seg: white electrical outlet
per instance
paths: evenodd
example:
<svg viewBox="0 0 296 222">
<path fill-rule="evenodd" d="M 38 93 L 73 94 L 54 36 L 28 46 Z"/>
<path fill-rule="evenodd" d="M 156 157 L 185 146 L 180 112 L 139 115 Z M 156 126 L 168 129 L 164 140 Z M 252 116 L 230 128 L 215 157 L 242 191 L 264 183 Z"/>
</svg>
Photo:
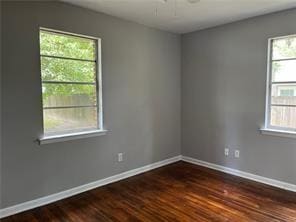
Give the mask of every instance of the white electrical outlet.
<svg viewBox="0 0 296 222">
<path fill-rule="evenodd" d="M 225 156 L 229 156 L 229 148 L 225 148 Z"/>
<path fill-rule="evenodd" d="M 118 162 L 122 162 L 123 160 L 123 153 L 118 153 Z"/>
<path fill-rule="evenodd" d="M 239 158 L 240 156 L 240 151 L 239 150 L 235 150 L 235 158 Z"/>
</svg>

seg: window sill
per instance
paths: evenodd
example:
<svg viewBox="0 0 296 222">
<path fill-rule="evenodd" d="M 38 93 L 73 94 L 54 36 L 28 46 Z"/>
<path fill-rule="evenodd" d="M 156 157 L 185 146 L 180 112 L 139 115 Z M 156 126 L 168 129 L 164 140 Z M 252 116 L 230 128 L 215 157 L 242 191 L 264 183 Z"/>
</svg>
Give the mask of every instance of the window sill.
<svg viewBox="0 0 296 222">
<path fill-rule="evenodd" d="M 66 134 L 50 136 L 45 136 L 41 138 L 38 139 L 39 145 L 47 144 L 52 143 L 68 141 L 73 140 L 85 138 L 100 136 L 105 135 L 109 131 L 105 130 L 94 130 L 90 131 L 76 133 Z"/>
<path fill-rule="evenodd" d="M 295 138 L 296 140 L 296 132 L 292 131 L 277 130 L 275 129 L 261 128 L 260 130 L 262 134 L 266 135 L 275 136 L 290 138 Z"/>
</svg>

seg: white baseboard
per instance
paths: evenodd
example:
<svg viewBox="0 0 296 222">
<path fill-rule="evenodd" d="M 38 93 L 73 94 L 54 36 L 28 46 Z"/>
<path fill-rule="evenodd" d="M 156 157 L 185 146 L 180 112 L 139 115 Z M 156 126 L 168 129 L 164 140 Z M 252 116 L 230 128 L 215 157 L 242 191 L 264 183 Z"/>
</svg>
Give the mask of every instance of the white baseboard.
<svg viewBox="0 0 296 222">
<path fill-rule="evenodd" d="M 19 213 L 27 210 L 42 206 L 59 200 L 64 199 L 83 192 L 100 187 L 101 186 L 122 180 L 151 170 L 173 163 L 181 160 L 181 156 L 175 156 L 175 157 L 167 159 L 157 162 L 138 168 L 121 173 L 110 177 L 106 178 L 93 182 L 64 191 L 47 196 L 43 197 L 33 200 L 9 207 L 0 210 L 0 219 L 5 217 Z"/>
<path fill-rule="evenodd" d="M 296 192 L 296 185 L 290 183 L 284 182 L 277 180 L 264 177 L 246 172 L 230 168 L 200 160 L 185 156 L 181 156 L 183 161 L 202 166 L 216 170 L 226 173 L 244 178 L 272 186 L 290 191 Z"/>
<path fill-rule="evenodd" d="M 63 199 L 70 197 L 89 190 L 97 188 L 101 186 L 115 182 L 158 168 L 181 160 L 194 164 L 202 166 L 223 172 L 233 175 L 252 180 L 258 182 L 266 184 L 283 189 L 291 191 L 296 192 L 296 185 L 272 179 L 260 176 L 242 171 L 230 168 L 200 160 L 185 156 L 178 156 L 154 163 L 138 168 L 128 171 L 106 178 L 77 187 L 33 200 L 9 207 L 0 210 L 0 219 L 5 217 L 38 207 L 57 201 Z"/>
</svg>

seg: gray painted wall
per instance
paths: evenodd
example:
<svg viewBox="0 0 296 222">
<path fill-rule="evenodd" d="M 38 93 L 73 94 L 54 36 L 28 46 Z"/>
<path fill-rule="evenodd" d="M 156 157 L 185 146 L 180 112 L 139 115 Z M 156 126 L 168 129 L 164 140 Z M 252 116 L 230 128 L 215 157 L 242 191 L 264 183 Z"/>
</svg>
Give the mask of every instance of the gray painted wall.
<svg viewBox="0 0 296 222">
<path fill-rule="evenodd" d="M 3 178 L 2 184 L 3 198 L 2 208 L 74 187 L 180 154 L 180 125 L 182 125 L 182 153 L 184 155 L 268 177 L 296 184 L 296 157 L 295 140 L 286 138 L 261 135 L 258 130 L 264 121 L 265 88 L 267 51 L 267 38 L 295 33 L 296 29 L 296 9 L 246 20 L 182 36 L 182 53 L 179 36 L 149 28 L 102 14 L 62 3 L 27 3 L 5 2 L 1 15 L 3 26 L 1 32 L 2 42 L 2 83 L 1 87 L 3 104 L 1 111 L 3 120 L 1 127 L 5 130 L 1 133 L 3 146 L 1 163 Z M 42 133 L 42 120 L 38 36 L 39 26 L 99 37 L 102 38 L 103 70 L 103 90 L 105 127 L 111 131 L 105 136 L 39 146 L 34 142 Z M 232 154 L 229 158 L 224 157 L 224 146 L 230 146 Z M 233 151 L 237 147 L 241 152 L 241 159 L 233 159 Z M 120 163 L 116 161 L 118 151 L 124 153 L 124 162 Z M 182 124 L 180 118 L 180 99 L 182 99 Z M 182 54 L 182 70 L 180 64 Z"/>
<path fill-rule="evenodd" d="M 2 202 L 2 114 L 1 116 L 2 108 L 2 81 L 1 83 L 2 77 L 2 59 L 0 59 L 0 208 L 1 208 Z M 3 57 L 2 52 L 2 47 L 1 49 L 2 44 L 1 43 L 2 43 L 1 38 L 2 40 L 2 16 L 0 16 L 0 57 L 1 58 Z M 0 2 L 0 14 L 2 14 L 2 6 Z"/>
<path fill-rule="evenodd" d="M 267 60 L 267 38 L 286 35 L 296 34 L 296 9 L 246 20 L 202 31 L 182 35 L 182 154 L 187 156 L 260 175 L 296 184 L 296 143 L 293 139 L 261 135 L 257 129 L 264 125 L 265 102 L 265 88 Z M 232 152 L 231 157 L 224 158 L 224 150 L 226 146 L 230 147 Z M 240 150 L 241 159 L 235 159 L 233 153 L 236 148 Z"/>
<path fill-rule="evenodd" d="M 2 116 L 3 120 L 3 155 L 1 160 L 3 177 L 3 199 L 2 208 L 61 191 L 161 160 L 175 156 L 180 154 L 180 36 L 149 28 L 102 14 L 62 3 L 30 3 L 4 2 L 2 16 L 3 21 L 2 34 L 2 54 L 3 74 L 2 78 L 3 102 Z M 105 128 L 111 131 L 105 136 L 39 146 L 34 142 L 42 133 L 42 119 L 38 35 L 39 26 L 56 29 L 98 37 L 102 38 L 103 86 L 103 95 Z M 117 152 L 124 152 L 124 162 L 117 163 Z"/>
</svg>

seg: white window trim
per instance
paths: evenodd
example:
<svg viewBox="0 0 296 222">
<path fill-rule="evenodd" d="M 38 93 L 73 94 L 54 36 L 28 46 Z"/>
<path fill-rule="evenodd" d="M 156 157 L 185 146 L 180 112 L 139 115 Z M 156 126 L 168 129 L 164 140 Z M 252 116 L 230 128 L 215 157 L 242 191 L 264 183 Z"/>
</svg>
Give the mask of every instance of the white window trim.
<svg viewBox="0 0 296 222">
<path fill-rule="evenodd" d="M 288 128 L 272 126 L 270 124 L 271 101 L 271 91 L 272 83 L 271 85 L 272 71 L 272 44 L 273 40 L 292 37 L 296 37 L 296 34 L 290 34 L 292 35 L 288 35 L 277 37 L 269 38 L 268 41 L 268 49 L 267 64 L 267 68 L 266 89 L 266 93 L 265 114 L 265 122 L 264 127 L 260 128 L 261 133 L 266 135 L 277 136 L 283 137 L 296 138 L 296 128 Z"/>
<path fill-rule="evenodd" d="M 68 32 L 62 31 L 60 30 L 47 28 L 43 27 L 39 27 L 39 30 L 43 30 L 47 31 L 60 33 L 62 34 L 78 36 L 79 37 L 92 39 L 97 41 L 96 54 L 97 65 L 96 70 L 97 68 L 96 75 L 96 84 L 97 102 L 98 100 L 97 108 L 98 128 L 93 130 L 84 131 L 80 131 L 73 133 L 69 133 L 53 135 L 45 135 L 44 130 L 44 125 L 43 128 L 43 135 L 37 139 L 39 145 L 53 143 L 66 141 L 92 137 L 105 135 L 109 131 L 104 129 L 103 116 L 103 104 L 102 99 L 103 101 L 102 92 L 102 70 L 101 39 L 99 38 L 85 35 Z M 41 66 L 40 69 L 41 72 Z M 43 114 L 42 117 L 43 119 Z"/>
<path fill-rule="evenodd" d="M 39 138 L 38 141 L 39 145 L 54 143 L 80 139 L 92 137 L 95 137 L 105 135 L 109 131 L 105 130 L 94 130 L 90 131 L 80 132 L 68 134 L 60 134 L 52 136 L 48 136 Z"/>
</svg>

